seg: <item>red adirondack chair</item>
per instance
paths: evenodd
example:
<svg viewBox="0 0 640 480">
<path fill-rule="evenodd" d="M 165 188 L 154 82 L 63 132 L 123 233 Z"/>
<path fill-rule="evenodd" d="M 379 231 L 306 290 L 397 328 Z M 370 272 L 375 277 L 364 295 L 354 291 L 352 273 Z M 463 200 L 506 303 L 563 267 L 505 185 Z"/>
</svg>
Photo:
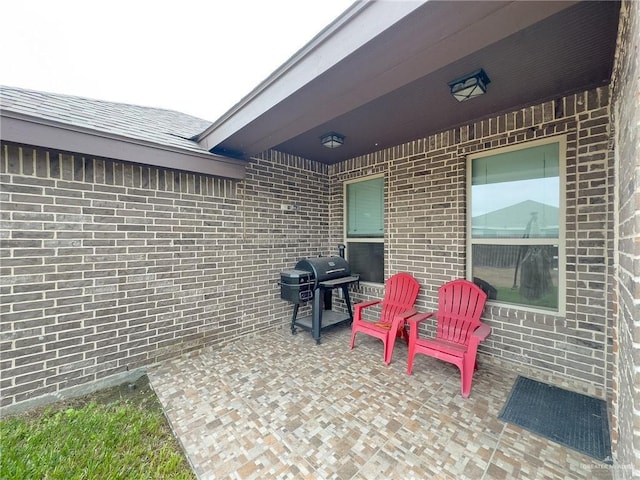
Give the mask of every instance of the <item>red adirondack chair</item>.
<svg viewBox="0 0 640 480">
<path fill-rule="evenodd" d="M 419 283 L 411 274 L 402 272 L 390 277 L 385 284 L 385 292 L 383 300 L 377 300 L 359 303 L 354 306 L 354 317 L 352 328 L 350 348 L 354 347 L 356 333 L 360 332 L 380 339 L 384 343 L 383 358 L 386 364 L 390 364 L 396 337 L 403 336 L 408 341 L 407 335 L 404 327 L 406 319 L 417 312 L 413 307 L 417 298 L 419 290 Z M 381 304 L 381 314 L 378 321 L 367 321 L 362 318 L 363 309 Z"/>
<path fill-rule="evenodd" d="M 410 330 L 409 339 L 408 367 L 407 373 L 412 374 L 414 358 L 416 354 L 424 354 L 454 364 L 461 370 L 461 390 L 463 398 L 467 398 L 470 394 L 473 374 L 478 368 L 476 356 L 479 343 L 487 338 L 491 332 L 491 328 L 479 320 L 482 313 L 488 296 L 476 285 L 468 280 L 458 279 L 445 284 L 438 289 L 439 303 L 437 312 L 427 313 L 420 313 L 409 319 Z M 437 322 L 435 338 L 421 338 L 418 333 L 418 324 L 434 316 Z"/>
</svg>

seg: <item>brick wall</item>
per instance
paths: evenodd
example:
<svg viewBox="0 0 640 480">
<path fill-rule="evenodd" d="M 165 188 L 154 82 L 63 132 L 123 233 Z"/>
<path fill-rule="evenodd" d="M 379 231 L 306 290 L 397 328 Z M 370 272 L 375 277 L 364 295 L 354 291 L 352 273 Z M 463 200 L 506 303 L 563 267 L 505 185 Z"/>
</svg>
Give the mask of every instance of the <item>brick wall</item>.
<svg viewBox="0 0 640 480">
<path fill-rule="evenodd" d="M 208 345 L 218 345 L 285 324 L 290 318 L 290 306 L 279 300 L 278 275 L 283 268 L 291 267 L 296 259 L 310 255 L 329 254 L 327 238 L 326 168 L 304 160 L 276 153 L 248 164 L 246 181 L 240 182 L 22 146 L 2 144 L 0 161 L 1 213 L 2 330 L 0 340 L 2 407 L 6 407 L 141 366 Z M 297 209 L 283 212 L 282 205 L 294 205 Z"/>
<path fill-rule="evenodd" d="M 481 348 L 481 353 L 495 361 L 530 368 L 533 375 L 558 377 L 563 385 L 603 397 L 610 388 L 611 369 L 613 222 L 613 155 L 611 148 L 609 125 L 609 91 L 605 87 L 538 105 L 444 132 L 377 153 L 356 158 L 331 167 L 329 171 L 332 186 L 330 211 L 333 243 L 341 240 L 343 216 L 342 181 L 381 172 L 385 172 L 386 217 L 385 234 L 386 276 L 408 270 L 419 279 L 422 289 L 418 302 L 420 309 L 433 309 L 436 305 L 436 290 L 443 282 L 466 275 L 466 155 L 556 135 L 567 135 L 567 213 L 567 279 L 566 316 L 528 312 L 512 308 L 488 306 L 485 313 L 485 321 L 493 327 L 493 334 Z M 380 287 L 363 286 L 354 296 L 356 301 L 381 295 Z"/>
<path fill-rule="evenodd" d="M 611 350 L 613 235 L 613 157 L 610 146 L 608 88 L 602 88 L 523 109 L 328 167 L 276 152 L 265 153 L 248 164 L 246 180 L 239 182 L 4 144 L 0 166 L 2 186 L 2 372 L 3 405 L 8 405 L 208 345 L 217 345 L 289 323 L 292 306 L 278 299 L 277 274 L 305 256 L 336 254 L 336 245 L 343 241 L 343 181 L 382 172 L 386 179 L 386 275 L 405 270 L 414 273 L 421 283 L 420 309 L 434 308 L 436 288 L 449 279 L 465 276 L 466 157 L 470 154 L 554 135 L 567 135 L 567 313 L 563 317 L 494 306 L 487 307 L 485 319 L 495 330 L 490 340 L 480 348 L 484 358 L 559 376 L 571 385 L 603 397 L 609 386 Z M 354 300 L 380 296 L 380 287 L 362 285 Z"/>
<path fill-rule="evenodd" d="M 614 439 L 616 446 L 616 459 L 621 468 L 615 470 L 616 478 L 640 478 L 640 277 L 640 149 L 640 135 L 638 129 L 640 122 L 640 61 L 638 54 L 640 47 L 640 2 L 624 1 L 621 10 L 616 62 L 612 83 L 614 102 L 613 116 L 616 136 L 616 175 L 619 180 L 616 193 L 617 217 L 617 291 L 618 295 L 617 322 L 614 335 L 614 348 L 617 352 L 614 397 Z"/>
</svg>

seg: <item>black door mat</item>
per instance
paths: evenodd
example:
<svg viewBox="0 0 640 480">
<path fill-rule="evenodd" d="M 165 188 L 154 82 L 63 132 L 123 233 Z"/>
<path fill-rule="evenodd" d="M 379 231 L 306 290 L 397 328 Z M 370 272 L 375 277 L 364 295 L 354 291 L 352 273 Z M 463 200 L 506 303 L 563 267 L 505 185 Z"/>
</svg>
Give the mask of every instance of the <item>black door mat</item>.
<svg viewBox="0 0 640 480">
<path fill-rule="evenodd" d="M 612 464 L 610 436 L 608 422 L 606 402 L 596 398 L 569 391 L 524 377 L 518 376 L 508 399 L 499 416 L 500 420 L 511 423 L 608 464 Z"/>
</svg>

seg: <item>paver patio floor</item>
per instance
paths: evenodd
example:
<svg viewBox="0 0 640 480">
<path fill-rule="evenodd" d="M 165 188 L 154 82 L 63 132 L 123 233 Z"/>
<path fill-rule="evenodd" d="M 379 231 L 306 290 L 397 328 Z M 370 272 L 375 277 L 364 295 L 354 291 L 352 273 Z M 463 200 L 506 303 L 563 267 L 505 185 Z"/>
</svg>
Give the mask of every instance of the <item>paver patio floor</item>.
<svg viewBox="0 0 640 480">
<path fill-rule="evenodd" d="M 605 464 L 497 419 L 518 374 L 480 360 L 480 369 L 475 375 L 471 396 L 466 400 L 460 396 L 459 372 L 456 367 L 422 355 L 416 358 L 413 376 L 406 375 L 407 347 L 401 342 L 396 345 L 393 362 L 387 367 L 382 360 L 382 342 L 359 334 L 354 351 L 348 348 L 350 328 L 342 327 L 322 334 L 322 344 L 317 346 L 306 331 L 292 336 L 287 328 L 218 348 L 209 348 L 151 367 L 147 374 L 199 479 L 488 479 L 578 479 L 611 478 L 611 471 Z"/>
</svg>

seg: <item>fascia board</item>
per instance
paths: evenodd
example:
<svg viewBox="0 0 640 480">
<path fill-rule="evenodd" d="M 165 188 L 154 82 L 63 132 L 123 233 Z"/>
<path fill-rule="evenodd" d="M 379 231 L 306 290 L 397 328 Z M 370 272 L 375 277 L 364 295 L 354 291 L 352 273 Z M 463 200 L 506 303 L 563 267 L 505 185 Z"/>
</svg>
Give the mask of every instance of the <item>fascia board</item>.
<svg viewBox="0 0 640 480">
<path fill-rule="evenodd" d="M 6 111 L 1 111 L 0 116 L 0 139 L 4 141 L 42 147 L 100 157 L 177 170 L 181 170 L 234 179 L 244 179 L 246 161 L 229 158 L 204 152 L 200 154 L 106 133 Z"/>
</svg>

